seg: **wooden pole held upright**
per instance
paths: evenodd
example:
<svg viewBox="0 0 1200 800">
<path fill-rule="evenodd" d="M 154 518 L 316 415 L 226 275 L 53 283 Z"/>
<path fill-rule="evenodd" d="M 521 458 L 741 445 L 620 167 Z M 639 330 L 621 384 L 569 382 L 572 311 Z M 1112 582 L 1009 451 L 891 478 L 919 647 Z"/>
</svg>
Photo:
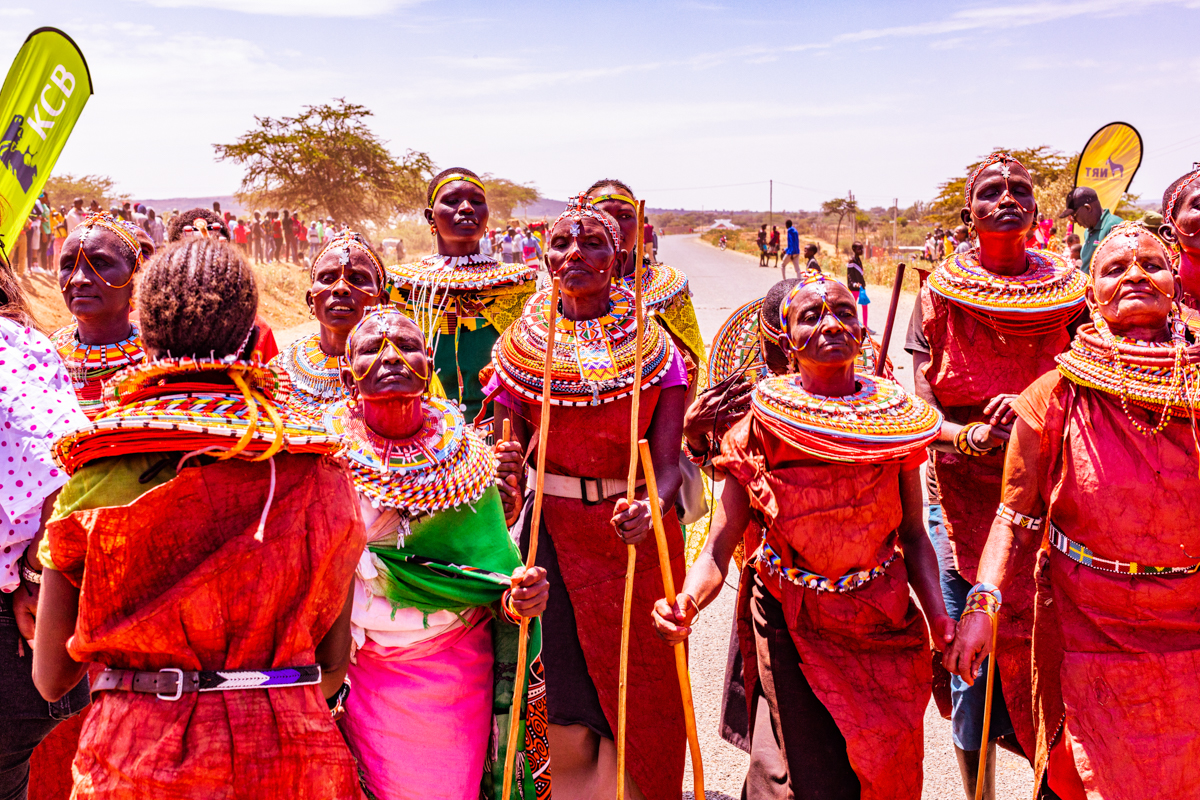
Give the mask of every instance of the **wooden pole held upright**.
<svg viewBox="0 0 1200 800">
<path fill-rule="evenodd" d="M 975 794 L 975 800 L 982 800 L 985 786 L 988 765 L 990 722 L 992 706 L 998 629 L 998 614 L 994 616 L 989 614 L 992 630 L 992 648 L 988 661 L 982 734 Z"/>
<path fill-rule="evenodd" d="M 651 507 L 653 524 L 666 600 L 673 606 L 677 599 L 670 563 L 670 558 L 649 443 L 643 438 L 638 444 L 643 470 L 646 478 L 647 496 Z M 692 761 L 695 799 L 705 798 L 702 758 L 698 738 L 698 733 L 685 644 L 681 642 L 674 644 L 674 653 L 685 718 L 685 724 Z"/>
<path fill-rule="evenodd" d="M 525 563 L 527 569 L 535 565 L 543 499 L 548 425 L 550 412 L 550 393 L 559 288 L 558 280 L 552 277 L 547 342 L 544 364 L 541 409 L 539 423 L 535 494 L 532 512 L 529 548 Z M 528 619 L 522 618 L 519 628 L 516 670 L 505 760 L 502 796 L 503 800 L 509 800 L 512 787 L 517 739 L 519 731 L 520 715 L 526 666 L 526 649 L 528 638 Z M 504 421 L 503 435 L 507 441 L 511 434 L 511 425 L 507 417 Z"/>
<path fill-rule="evenodd" d="M 642 199 L 638 204 L 636 239 L 634 250 L 636 329 L 635 364 L 632 399 L 630 458 L 626 495 L 627 502 L 632 503 L 635 497 L 638 460 L 639 420 L 639 409 L 644 355 L 643 348 L 643 334 L 645 322 L 643 295 L 643 260 L 645 203 Z M 624 589 L 620 651 L 617 738 L 617 800 L 624 800 L 626 721 L 629 637 L 634 578 L 636 565 L 636 547 L 627 544 L 627 564 Z"/>
<path fill-rule="evenodd" d="M 886 366 L 887 356 L 893 329 L 904 278 L 905 264 L 901 261 L 897 265 L 886 323 L 881 344 L 881 352 L 876 356 L 875 377 L 882 376 Z"/>
</svg>

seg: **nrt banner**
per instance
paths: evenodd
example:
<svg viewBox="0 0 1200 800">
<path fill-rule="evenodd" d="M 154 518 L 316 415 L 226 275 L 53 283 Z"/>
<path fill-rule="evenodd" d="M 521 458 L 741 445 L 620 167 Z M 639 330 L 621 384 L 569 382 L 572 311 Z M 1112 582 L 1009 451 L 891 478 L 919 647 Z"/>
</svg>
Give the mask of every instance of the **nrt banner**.
<svg viewBox="0 0 1200 800">
<path fill-rule="evenodd" d="M 0 93 L 0 244 L 7 254 L 14 243 L 17 232 L 22 229 L 72 130 L 93 90 L 89 71 L 82 53 L 70 37 L 55 28 L 43 27 L 28 35 L 9 70 Z"/>
</svg>

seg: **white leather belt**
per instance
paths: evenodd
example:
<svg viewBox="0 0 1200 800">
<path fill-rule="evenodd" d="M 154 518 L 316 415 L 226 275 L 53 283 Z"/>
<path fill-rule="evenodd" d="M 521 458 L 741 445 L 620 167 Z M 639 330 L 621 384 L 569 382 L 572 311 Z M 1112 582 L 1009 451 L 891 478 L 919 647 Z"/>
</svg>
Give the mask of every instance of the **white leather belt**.
<svg viewBox="0 0 1200 800">
<path fill-rule="evenodd" d="M 584 505 L 597 505 L 608 498 L 625 493 L 628 483 L 626 479 L 618 478 L 582 478 L 545 473 L 543 489 L 545 495 L 582 500 Z M 527 486 L 531 489 L 536 487 L 536 471 L 532 468 L 527 467 Z M 645 480 L 641 479 L 636 482 L 637 488 L 645 485 Z"/>
</svg>

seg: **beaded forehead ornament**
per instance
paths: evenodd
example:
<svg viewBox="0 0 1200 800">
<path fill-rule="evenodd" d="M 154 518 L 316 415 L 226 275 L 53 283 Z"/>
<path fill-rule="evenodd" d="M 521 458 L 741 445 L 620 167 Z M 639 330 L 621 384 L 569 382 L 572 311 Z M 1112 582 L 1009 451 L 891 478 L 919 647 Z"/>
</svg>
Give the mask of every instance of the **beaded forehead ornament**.
<svg viewBox="0 0 1200 800">
<path fill-rule="evenodd" d="M 616 193 L 590 197 L 590 204 L 594 205 L 607 200 L 618 200 L 633 206 L 636 210 L 637 202 L 633 198 L 627 195 Z"/>
<path fill-rule="evenodd" d="M 428 384 L 432 373 L 432 366 L 428 360 L 424 371 L 418 371 L 399 348 L 391 340 L 392 322 L 406 321 L 412 324 L 419 331 L 416 322 L 393 306 L 374 306 L 365 312 L 362 319 L 351 329 L 346 341 L 346 360 L 355 381 L 361 381 L 375 366 L 386 350 L 390 348 L 400 359 L 414 376 Z M 379 349 L 373 356 L 371 362 L 362 374 L 355 373 L 352 357 L 355 351 L 355 340 L 366 323 L 377 319 L 383 332 Z"/>
<path fill-rule="evenodd" d="M 74 264 L 70 274 L 64 280 L 60 278 L 60 285 L 65 286 L 69 283 L 80 268 L 81 258 L 100 281 L 110 288 L 119 289 L 127 287 L 133 279 L 134 274 L 142 267 L 144 260 L 142 249 L 137 237 L 137 228 L 130 223 L 112 217 L 106 213 L 98 212 L 87 217 L 77 226 L 79 243 Z M 85 253 L 85 245 L 89 237 L 96 227 L 104 228 L 115 234 L 125 246 L 129 248 L 133 257 L 134 265 L 129 277 L 123 284 L 113 285 L 101 276 Z"/>
<path fill-rule="evenodd" d="M 1100 254 L 1106 254 L 1116 248 L 1121 247 L 1126 255 L 1131 257 L 1112 292 L 1106 300 L 1101 300 L 1097 291 L 1096 298 L 1098 305 L 1107 306 L 1111 301 L 1129 279 L 1135 265 L 1145 274 L 1144 267 L 1138 259 L 1139 246 L 1143 236 L 1154 244 L 1163 256 L 1168 268 L 1173 262 L 1171 251 L 1159 238 L 1146 228 L 1132 221 L 1123 221 L 1113 228 L 1096 249 L 1094 257 L 1094 266 L 1089 276 L 1091 284 L 1095 289 L 1099 265 L 1104 262 Z M 1155 281 L 1150 280 L 1151 286 L 1161 294 L 1173 300 L 1175 296 L 1162 290 Z"/>
<path fill-rule="evenodd" d="M 328 289 L 324 289 L 319 292 L 331 291 L 338 281 L 346 282 L 349 287 L 358 291 L 362 291 L 345 280 L 345 274 L 350 262 L 351 248 L 356 249 L 366 254 L 374 269 L 379 282 L 380 288 L 376 295 L 382 292 L 385 281 L 385 268 L 365 241 L 361 234 L 349 231 L 343 231 L 334 235 L 319 252 L 317 256 L 313 261 L 310 271 L 310 281 L 315 279 L 317 265 L 330 250 L 341 249 L 339 259 L 341 267 L 338 279 L 333 282 Z"/>
<path fill-rule="evenodd" d="M 570 219 L 573 223 L 570 229 L 572 237 L 577 237 L 581 231 L 581 222 L 585 217 L 597 220 L 605 227 L 615 248 L 621 248 L 622 239 L 619 227 L 614 219 L 608 214 L 599 209 L 593 207 L 592 200 L 589 196 L 581 194 L 570 198 L 564 211 L 555 221 L 553 228 L 565 219 Z"/>
<path fill-rule="evenodd" d="M 828 288 L 831 283 L 838 283 L 827 278 L 823 273 L 815 271 L 806 271 L 788 293 L 780 305 L 780 318 L 781 330 L 778 341 L 781 348 L 786 352 L 801 352 L 806 348 L 819 327 L 820 321 L 827 315 L 832 315 L 839 327 L 849 332 L 846 326 L 828 306 Z M 820 315 L 802 346 L 796 347 L 792 344 L 788 329 L 788 319 L 792 305 L 806 286 L 815 286 L 821 301 Z"/>
<path fill-rule="evenodd" d="M 965 186 L 965 198 L 967 206 L 970 207 L 975 185 L 980 175 L 988 168 L 996 164 L 1001 164 L 1001 174 L 1005 182 L 1005 192 L 1024 213 L 1029 213 L 1032 209 L 1027 209 L 1017 200 L 1011 190 L 1009 183 L 1011 172 L 1011 165 L 1015 164 L 1028 172 L 1027 168 L 1016 159 L 1006 153 L 1000 152 L 995 152 L 982 162 L 971 175 Z M 998 200 L 996 207 L 986 214 L 975 219 L 985 219 L 996 213 L 1001 206 Z M 1000 195 L 1002 200 L 1004 195 Z"/>
<path fill-rule="evenodd" d="M 428 199 L 429 204 L 428 208 L 433 208 L 433 203 L 436 198 L 439 191 L 445 186 L 450 183 L 460 181 L 466 181 L 476 186 L 486 193 L 486 189 L 481 181 L 469 175 L 458 173 L 453 173 L 445 177 L 435 186 Z"/>
</svg>

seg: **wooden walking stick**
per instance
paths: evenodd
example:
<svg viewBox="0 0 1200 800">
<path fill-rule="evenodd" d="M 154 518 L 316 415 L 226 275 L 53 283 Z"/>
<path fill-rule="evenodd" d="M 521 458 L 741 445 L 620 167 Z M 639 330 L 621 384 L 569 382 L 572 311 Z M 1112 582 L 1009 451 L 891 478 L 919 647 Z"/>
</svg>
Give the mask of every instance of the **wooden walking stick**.
<svg viewBox="0 0 1200 800">
<path fill-rule="evenodd" d="M 982 734 L 975 794 L 975 800 L 982 800 L 986 781 L 991 712 L 992 708 L 994 680 L 998 631 L 998 613 L 994 615 L 988 614 L 992 631 L 992 644 L 991 653 L 988 659 L 985 696 L 985 707 L 982 728 Z"/>
<path fill-rule="evenodd" d="M 528 552 L 525 563 L 526 570 L 535 566 L 543 500 L 548 426 L 550 411 L 550 390 L 558 304 L 559 284 L 557 278 L 552 278 L 547 340 L 544 367 L 540 417 L 539 421 L 535 492 Z M 523 694 L 527 655 L 528 619 L 523 617 L 520 621 L 517 654 L 517 660 L 504 769 L 503 800 L 509 800 L 512 787 L 517 739 L 519 731 L 521 698 Z M 506 441 L 511 437 L 511 423 L 506 417 L 503 427 L 503 436 Z"/>
<path fill-rule="evenodd" d="M 630 459 L 627 481 L 626 499 L 631 505 L 634 501 L 638 460 L 639 422 L 639 410 L 644 353 L 643 346 L 644 315 L 643 288 L 644 199 L 638 202 L 638 222 L 634 254 L 635 260 L 635 299 L 636 321 L 635 365 L 632 401 Z M 619 686 L 617 732 L 617 800 L 624 800 L 626 721 L 629 637 L 636 558 L 636 549 L 634 545 L 627 545 L 627 565 L 625 578 L 620 646 Z"/>
<path fill-rule="evenodd" d="M 657 487 L 652 457 L 649 444 L 644 438 L 638 442 L 643 471 L 646 477 L 647 495 L 651 508 L 653 524 L 666 599 L 673 606 L 677 599 Z M 693 797 L 702 800 L 705 796 L 702 759 L 698 738 L 696 719 L 685 645 L 680 641 L 674 645 L 676 668 L 685 716 L 685 722 L 692 762 L 694 786 Z"/>
<path fill-rule="evenodd" d="M 886 324 L 881 343 L 881 352 L 876 356 L 875 377 L 882 376 L 886 366 L 887 356 L 899 300 L 903 284 L 905 264 L 901 262 L 897 264 Z"/>
</svg>

